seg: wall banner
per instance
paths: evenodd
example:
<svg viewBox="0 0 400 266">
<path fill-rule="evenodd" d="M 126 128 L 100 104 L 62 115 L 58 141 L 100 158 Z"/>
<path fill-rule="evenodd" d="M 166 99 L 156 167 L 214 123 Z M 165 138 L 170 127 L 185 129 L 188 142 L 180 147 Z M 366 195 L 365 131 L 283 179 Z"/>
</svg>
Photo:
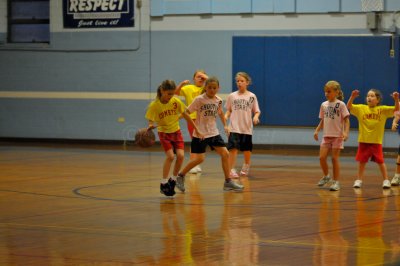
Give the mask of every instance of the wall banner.
<svg viewBox="0 0 400 266">
<path fill-rule="evenodd" d="M 63 0 L 64 28 L 101 28 L 124 27 L 134 27 L 134 0 Z"/>
</svg>

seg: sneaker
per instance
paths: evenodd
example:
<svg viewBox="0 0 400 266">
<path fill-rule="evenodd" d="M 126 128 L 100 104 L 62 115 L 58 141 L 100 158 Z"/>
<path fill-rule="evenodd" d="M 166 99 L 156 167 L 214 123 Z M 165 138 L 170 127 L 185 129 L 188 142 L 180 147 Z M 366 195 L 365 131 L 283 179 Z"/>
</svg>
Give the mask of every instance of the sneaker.
<svg viewBox="0 0 400 266">
<path fill-rule="evenodd" d="M 168 182 L 164 184 L 161 183 L 160 186 L 160 192 L 166 196 L 172 196 L 176 193 L 175 192 L 171 187 L 169 182 Z"/>
<path fill-rule="evenodd" d="M 356 179 L 358 180 L 355 180 L 353 187 L 354 188 L 361 188 L 362 184 L 362 180 Z"/>
<path fill-rule="evenodd" d="M 225 180 L 223 189 L 225 190 L 229 190 L 242 191 L 244 187 L 244 186 L 237 183 L 232 180 L 228 180 L 230 181 L 226 181 Z"/>
<path fill-rule="evenodd" d="M 387 179 L 383 181 L 383 187 L 382 185 L 383 189 L 389 189 L 391 186 L 391 184 L 389 180 Z"/>
<path fill-rule="evenodd" d="M 201 167 L 199 164 L 197 167 L 196 165 L 197 171 L 197 173 L 201 173 L 202 171 Z"/>
<path fill-rule="evenodd" d="M 335 181 L 335 179 L 332 183 L 332 185 L 330 187 L 330 191 L 336 191 L 340 190 L 340 186 L 339 181 Z"/>
<path fill-rule="evenodd" d="M 230 178 L 239 178 L 239 176 L 236 170 L 237 169 L 232 168 L 230 172 Z"/>
<path fill-rule="evenodd" d="M 197 174 L 198 170 L 197 172 L 197 167 L 198 166 L 194 167 L 193 168 L 189 170 L 189 174 Z"/>
<path fill-rule="evenodd" d="M 240 170 L 240 175 L 243 176 L 248 176 L 250 167 L 248 164 L 243 164 L 241 171 Z"/>
<path fill-rule="evenodd" d="M 185 192 L 185 187 L 184 183 L 185 181 L 185 177 L 183 175 L 179 174 L 178 174 L 177 178 L 176 183 L 177 188 L 182 192 Z"/>
<path fill-rule="evenodd" d="M 170 178 L 169 177 L 168 183 L 169 183 L 172 190 L 174 191 L 176 185 L 176 181 L 174 179 Z"/>
<path fill-rule="evenodd" d="M 395 175 L 392 179 L 391 181 L 391 185 L 394 186 L 399 186 L 400 184 L 400 177 Z"/>
<path fill-rule="evenodd" d="M 323 176 L 319 181 L 317 185 L 321 187 L 322 186 L 323 186 L 331 181 L 331 179 L 329 175 L 325 176 Z"/>
</svg>

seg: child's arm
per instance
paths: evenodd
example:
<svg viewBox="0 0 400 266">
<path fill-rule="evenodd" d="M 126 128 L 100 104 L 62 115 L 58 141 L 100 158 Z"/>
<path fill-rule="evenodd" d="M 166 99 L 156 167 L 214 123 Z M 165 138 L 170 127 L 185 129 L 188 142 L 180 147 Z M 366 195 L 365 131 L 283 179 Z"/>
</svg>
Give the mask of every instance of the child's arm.
<svg viewBox="0 0 400 266">
<path fill-rule="evenodd" d="M 154 121 L 148 120 L 148 124 L 147 131 L 151 130 L 157 127 L 157 126 L 154 125 Z"/>
<path fill-rule="evenodd" d="M 219 116 L 222 123 L 223 124 L 226 135 L 229 136 L 229 128 L 226 122 L 225 116 L 222 110 L 222 108 L 218 113 Z"/>
<path fill-rule="evenodd" d="M 198 75 L 202 78 L 201 79 L 205 81 L 206 80 L 209 78 L 207 74 L 199 72 L 198 71 Z"/>
<path fill-rule="evenodd" d="M 395 108 L 394 112 L 399 111 L 399 94 L 396 90 L 396 92 L 393 92 L 392 96 L 395 102 Z"/>
<path fill-rule="evenodd" d="M 181 82 L 180 82 L 176 88 L 174 93 L 177 95 L 180 95 L 181 88 L 186 85 L 191 83 L 190 82 L 189 80 L 185 80 Z"/>
<path fill-rule="evenodd" d="M 204 136 L 198 129 L 196 125 L 189 115 L 189 111 L 185 111 L 187 112 L 183 112 L 182 115 L 187 122 L 193 127 L 196 133 L 199 137 L 201 139 L 205 138 L 204 137 Z"/>
<path fill-rule="evenodd" d="M 347 116 L 344 120 L 344 125 L 343 140 L 346 141 L 348 139 L 350 126 L 349 116 Z"/>
<path fill-rule="evenodd" d="M 349 99 L 347 103 L 347 108 L 350 110 L 352 107 L 354 99 L 359 96 L 359 91 L 357 90 L 353 90 Z"/>
<path fill-rule="evenodd" d="M 396 131 L 398 127 L 398 123 L 400 119 L 400 114 L 397 112 L 395 112 L 394 118 L 392 124 L 392 131 Z"/>
<path fill-rule="evenodd" d="M 225 114 L 225 120 L 227 121 L 229 118 L 231 114 L 231 111 L 229 110 L 227 110 Z"/>
<path fill-rule="evenodd" d="M 320 121 L 317 127 L 314 132 L 314 138 L 317 142 L 318 140 L 318 134 L 321 129 L 323 129 L 323 119 L 320 119 Z"/>
<path fill-rule="evenodd" d="M 256 112 L 253 117 L 253 124 L 255 125 L 259 124 L 260 121 L 259 120 L 260 112 Z"/>
</svg>

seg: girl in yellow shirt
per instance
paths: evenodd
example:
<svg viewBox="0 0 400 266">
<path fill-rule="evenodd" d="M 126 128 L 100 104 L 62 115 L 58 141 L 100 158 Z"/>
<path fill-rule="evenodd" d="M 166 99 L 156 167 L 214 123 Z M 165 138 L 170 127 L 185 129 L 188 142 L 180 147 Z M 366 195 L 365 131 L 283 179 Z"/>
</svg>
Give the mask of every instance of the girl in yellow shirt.
<svg viewBox="0 0 400 266">
<path fill-rule="evenodd" d="M 157 91 L 157 97 L 154 101 L 150 103 L 145 116 L 149 121 L 148 130 L 157 129 L 160 142 L 165 152 L 166 157 L 163 166 L 163 174 L 160 186 L 160 192 L 167 196 L 173 196 L 175 193 L 176 176 L 177 176 L 184 160 L 184 143 L 179 123 L 179 119 L 182 115 L 194 129 L 196 133 L 201 135 L 193 121 L 186 111 L 187 108 L 181 100 L 174 96 L 176 86 L 174 81 L 170 80 L 164 80 L 158 88 Z M 176 153 L 176 158 L 172 177 L 169 178 L 169 174 L 172 163 L 175 158 Z"/>
</svg>

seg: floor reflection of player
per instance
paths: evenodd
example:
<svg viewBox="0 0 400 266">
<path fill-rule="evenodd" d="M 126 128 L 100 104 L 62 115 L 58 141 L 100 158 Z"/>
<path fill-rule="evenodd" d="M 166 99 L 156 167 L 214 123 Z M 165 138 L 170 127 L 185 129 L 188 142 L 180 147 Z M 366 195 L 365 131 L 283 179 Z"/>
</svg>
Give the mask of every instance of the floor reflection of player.
<svg viewBox="0 0 400 266">
<path fill-rule="evenodd" d="M 344 239 L 341 233 L 340 214 L 339 191 L 331 192 L 333 191 L 320 190 L 319 194 L 321 198 L 321 202 L 319 214 L 319 236 L 316 241 L 317 243 L 314 253 L 314 265 L 333 265 L 337 266 L 342 265 L 347 265 L 347 255 L 349 247 L 348 241 Z"/>
<path fill-rule="evenodd" d="M 392 194 L 394 195 L 394 199 L 396 211 L 396 216 L 398 239 L 396 240 L 392 240 L 391 242 L 391 246 L 390 246 L 392 253 L 391 261 L 392 265 L 400 265 L 400 187 L 396 186 L 392 186 L 391 189 Z"/>
<path fill-rule="evenodd" d="M 208 240 L 208 234 L 206 228 L 206 217 L 204 209 L 204 204 L 202 195 L 199 189 L 199 179 L 197 175 L 190 177 L 187 181 L 190 187 L 190 191 L 189 198 L 190 199 L 189 210 L 186 214 L 186 234 L 191 236 L 190 243 L 188 243 L 190 247 L 190 252 L 192 261 L 185 261 L 185 263 L 202 264 L 210 261 L 208 257 L 208 245 L 206 244 Z"/>
<path fill-rule="evenodd" d="M 160 263 L 155 265 L 162 265 L 165 263 L 171 265 L 177 265 L 182 264 L 185 259 L 185 251 L 184 247 L 185 243 L 185 236 L 176 211 L 177 207 L 173 201 L 168 201 L 160 203 L 160 210 L 162 214 L 163 223 L 163 227 L 164 237 L 163 236 L 164 250 L 160 255 L 158 261 Z"/>
<path fill-rule="evenodd" d="M 386 246 L 383 240 L 382 229 L 383 221 L 387 203 L 387 199 L 386 197 L 368 200 L 359 194 L 357 196 L 357 211 L 356 215 L 357 231 L 357 265 L 383 265 Z"/>
<path fill-rule="evenodd" d="M 243 193 L 224 193 L 224 209 L 221 228 L 224 235 L 224 260 L 227 265 L 258 265 L 259 249 L 259 235 L 253 231 L 252 224 L 253 215 L 252 214 L 253 210 L 252 201 L 250 190 L 250 185 L 247 177 L 242 177 L 241 181 L 244 186 L 244 190 Z"/>
</svg>

